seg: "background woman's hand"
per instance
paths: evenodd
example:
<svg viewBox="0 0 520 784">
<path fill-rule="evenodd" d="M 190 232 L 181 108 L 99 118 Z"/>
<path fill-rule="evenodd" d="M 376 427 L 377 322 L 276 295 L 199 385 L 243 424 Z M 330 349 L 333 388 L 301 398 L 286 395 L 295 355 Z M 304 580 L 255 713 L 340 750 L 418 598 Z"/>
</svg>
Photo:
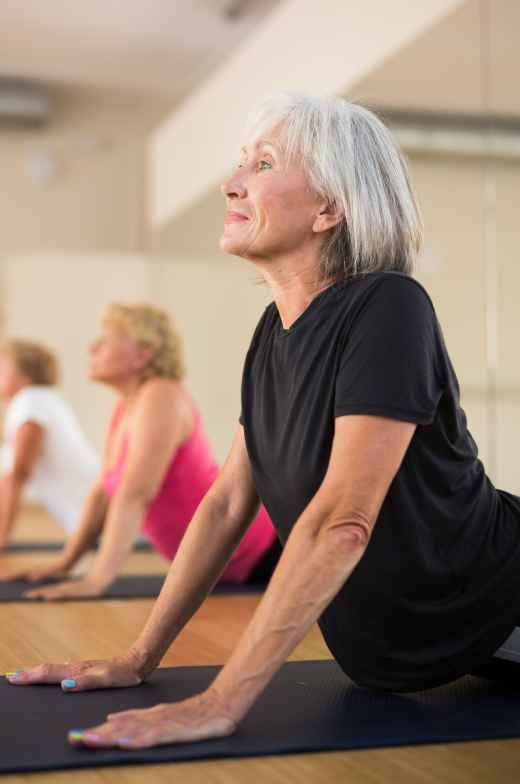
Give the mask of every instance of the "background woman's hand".
<svg viewBox="0 0 520 784">
<path fill-rule="evenodd" d="M 50 581 L 59 581 L 63 580 L 68 570 L 59 563 L 56 563 L 46 567 L 34 568 L 22 571 L 0 575 L 0 581 L 5 582 L 10 582 L 25 581 L 29 582 Z"/>
<path fill-rule="evenodd" d="M 39 684 L 61 684 L 64 691 L 82 691 L 101 688 L 111 688 L 135 686 L 142 682 L 149 673 L 144 671 L 142 660 L 132 650 L 120 656 L 112 659 L 102 660 L 91 660 L 80 662 L 68 661 L 63 664 L 43 664 L 25 672 L 20 671 L 15 674 L 6 676 L 12 685 L 21 686 Z"/>
<path fill-rule="evenodd" d="M 237 722 L 221 704 L 216 694 L 210 689 L 205 692 L 187 700 L 178 703 L 157 705 L 150 709 L 127 711 L 108 715 L 107 723 L 82 731 L 72 731 L 69 735 L 69 741 L 72 745 L 98 748 L 117 747 L 133 749 L 178 743 L 187 743 L 231 735 L 235 731 Z"/>
<path fill-rule="evenodd" d="M 46 601 L 53 601 L 72 598 L 92 597 L 101 596 L 107 587 L 98 583 L 88 577 L 82 579 L 60 582 L 55 584 L 27 590 L 23 594 L 24 598 L 33 600 L 38 599 Z"/>
</svg>

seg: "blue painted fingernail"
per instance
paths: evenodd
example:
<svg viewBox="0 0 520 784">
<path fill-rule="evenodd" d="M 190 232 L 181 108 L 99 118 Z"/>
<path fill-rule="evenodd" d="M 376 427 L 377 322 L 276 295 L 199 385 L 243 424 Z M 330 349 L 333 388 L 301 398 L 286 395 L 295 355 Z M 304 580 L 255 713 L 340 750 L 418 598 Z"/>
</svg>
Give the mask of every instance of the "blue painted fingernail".
<svg viewBox="0 0 520 784">
<path fill-rule="evenodd" d="M 84 735 L 83 731 L 79 730 L 70 730 L 68 734 L 69 734 L 69 738 L 82 740 Z"/>
<path fill-rule="evenodd" d="M 17 675 L 11 675 L 13 676 L 9 676 L 9 680 L 11 680 L 11 681 L 15 679 L 17 679 L 21 676 Z"/>
<path fill-rule="evenodd" d="M 74 680 L 70 679 L 67 679 L 63 681 L 63 686 L 68 689 L 71 689 L 76 687 L 76 683 Z"/>
<path fill-rule="evenodd" d="M 26 672 L 25 671 L 16 671 L 17 674 L 21 674 Z"/>
<path fill-rule="evenodd" d="M 124 739 L 120 739 L 119 742 L 126 745 L 133 743 L 133 740 L 129 738 L 122 738 Z"/>
</svg>

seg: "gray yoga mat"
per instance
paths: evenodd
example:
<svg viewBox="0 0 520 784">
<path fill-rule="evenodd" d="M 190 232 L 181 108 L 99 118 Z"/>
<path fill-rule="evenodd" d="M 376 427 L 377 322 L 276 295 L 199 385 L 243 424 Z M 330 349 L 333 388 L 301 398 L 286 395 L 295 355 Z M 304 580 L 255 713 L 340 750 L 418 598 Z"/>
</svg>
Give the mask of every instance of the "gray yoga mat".
<svg viewBox="0 0 520 784">
<path fill-rule="evenodd" d="M 138 575 L 134 576 L 119 576 L 112 585 L 103 595 L 96 597 L 75 597 L 70 601 L 118 599 L 155 598 L 159 595 L 165 579 L 165 575 Z M 23 581 L 15 582 L 0 582 L 0 603 L 7 602 L 24 602 L 35 601 L 24 598 L 22 594 L 27 590 L 53 583 L 31 583 Z M 222 585 L 214 588 L 212 594 L 249 593 L 255 593 L 265 589 L 266 585 Z"/>
<path fill-rule="evenodd" d="M 358 690 L 332 660 L 285 663 L 231 737 L 190 744 L 164 746 L 141 751 L 116 749 L 97 750 L 70 747 L 65 737 L 69 729 L 84 729 L 103 722 L 108 713 L 135 708 L 147 708 L 159 703 L 178 701 L 201 692 L 212 682 L 220 667 L 195 667 L 161 668 L 145 683 L 135 688 L 66 693 L 58 685 L 17 687 L 0 678 L 0 773 L 5 773 L 137 763 L 162 763 L 210 758 L 241 757 L 320 751 L 358 749 L 433 743 L 446 743 L 517 737 L 520 733 L 520 693 L 497 683 L 468 676 L 446 686 L 406 695 L 387 694 Z"/>
</svg>

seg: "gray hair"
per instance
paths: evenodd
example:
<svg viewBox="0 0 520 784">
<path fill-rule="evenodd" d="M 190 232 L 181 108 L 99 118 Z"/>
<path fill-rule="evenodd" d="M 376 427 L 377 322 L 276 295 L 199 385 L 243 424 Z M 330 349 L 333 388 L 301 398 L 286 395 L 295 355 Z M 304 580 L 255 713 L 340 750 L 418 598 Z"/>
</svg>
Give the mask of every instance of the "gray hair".
<svg viewBox="0 0 520 784">
<path fill-rule="evenodd" d="M 422 244 L 424 227 L 421 210 L 404 155 L 387 128 L 374 113 L 345 99 L 324 95 L 293 92 L 275 92 L 260 100 L 253 109 L 245 125 L 242 141 L 244 148 L 255 143 L 281 128 L 284 141 L 286 160 L 297 159 L 307 173 L 310 185 L 319 197 L 327 200 L 331 207 L 345 216 L 330 232 L 324 246 L 318 273 L 323 280 L 339 279 L 366 273 L 391 270 L 414 276 Z"/>
</svg>

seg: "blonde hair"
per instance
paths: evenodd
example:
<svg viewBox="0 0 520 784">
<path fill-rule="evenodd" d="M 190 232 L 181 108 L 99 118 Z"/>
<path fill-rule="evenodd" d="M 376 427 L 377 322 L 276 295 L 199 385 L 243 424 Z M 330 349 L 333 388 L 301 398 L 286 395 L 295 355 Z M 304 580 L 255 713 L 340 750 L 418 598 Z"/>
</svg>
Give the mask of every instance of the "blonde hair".
<svg viewBox="0 0 520 784">
<path fill-rule="evenodd" d="M 19 372 L 35 385 L 51 386 L 57 384 L 59 375 L 59 370 L 57 358 L 53 352 L 37 343 L 16 339 L 12 339 L 3 343 L 0 347 L 0 355 L 7 356 L 12 360 Z"/>
<path fill-rule="evenodd" d="M 244 148 L 268 138 L 274 131 L 281 129 L 286 160 L 295 157 L 305 170 L 311 187 L 318 197 L 326 200 L 333 209 L 342 213 L 344 219 L 328 233 L 317 273 L 325 280 L 349 277 L 359 274 L 389 270 L 414 275 L 423 240 L 423 220 L 419 202 L 404 155 L 386 126 L 370 111 L 345 99 L 324 95 L 293 92 L 275 92 L 256 103 L 246 123 L 242 140 Z"/>
<path fill-rule="evenodd" d="M 141 303 L 129 305 L 115 303 L 109 306 L 102 319 L 102 323 L 121 328 L 126 332 L 135 345 L 148 347 L 152 354 L 150 361 L 142 372 L 142 378 L 147 379 L 159 376 L 181 380 L 185 374 L 181 341 L 180 336 L 174 328 L 170 318 L 166 312 L 145 303 Z"/>
</svg>

